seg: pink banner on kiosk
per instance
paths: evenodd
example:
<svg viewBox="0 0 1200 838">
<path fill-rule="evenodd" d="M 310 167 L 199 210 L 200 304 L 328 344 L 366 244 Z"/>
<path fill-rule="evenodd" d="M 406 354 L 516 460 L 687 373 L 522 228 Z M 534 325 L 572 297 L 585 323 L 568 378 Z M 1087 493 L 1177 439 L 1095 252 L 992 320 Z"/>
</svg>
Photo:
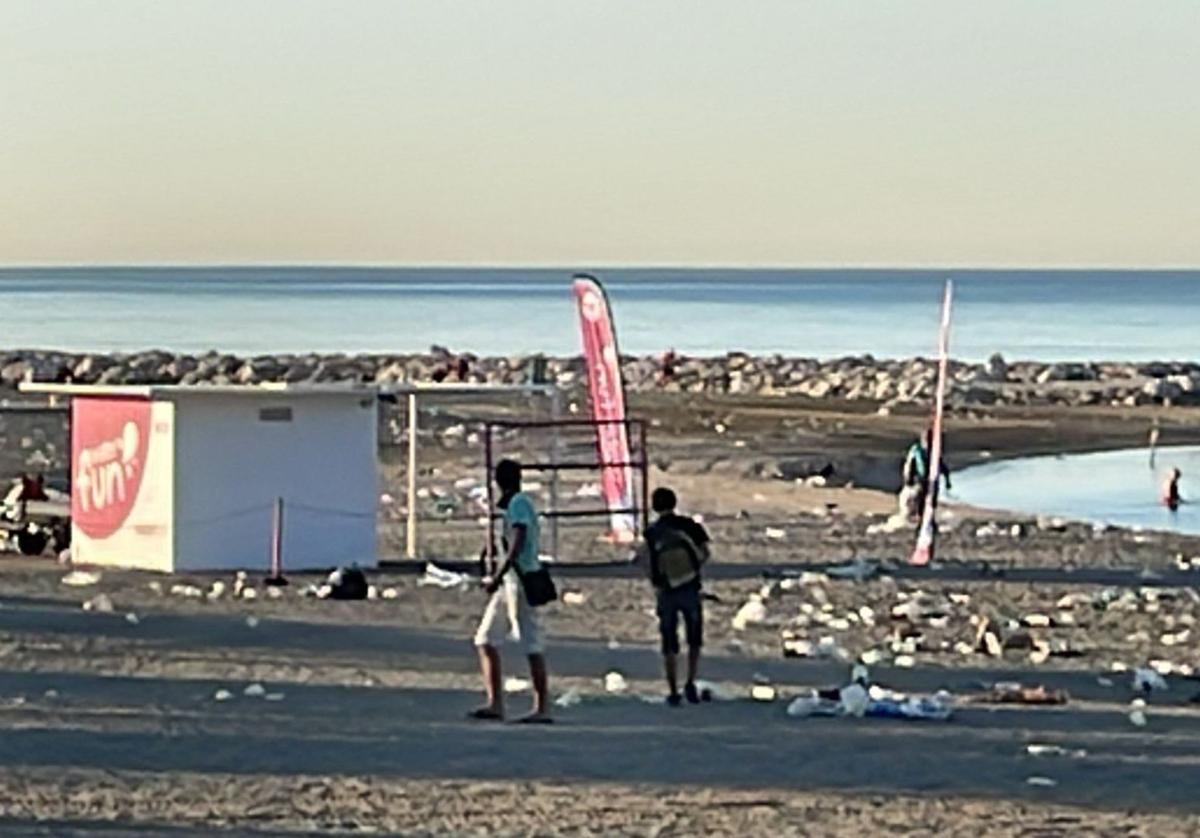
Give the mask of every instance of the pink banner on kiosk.
<svg viewBox="0 0 1200 838">
<path fill-rule="evenodd" d="M 75 398 L 72 404 L 71 435 L 72 465 L 71 488 L 71 512 L 73 524 L 92 539 L 105 539 L 121 529 L 134 506 L 142 483 L 150 437 L 151 404 L 147 399 L 127 398 Z"/>
<path fill-rule="evenodd" d="M 616 339 L 606 294 L 599 281 L 589 275 L 576 275 L 573 285 L 579 316 L 583 353 L 587 369 L 589 397 L 593 420 L 604 424 L 596 425 L 597 445 L 601 467 L 601 488 L 603 497 L 611 515 L 612 536 L 619 542 L 633 541 L 636 531 L 636 521 L 633 511 L 633 485 L 626 413 L 624 388 Z"/>
</svg>

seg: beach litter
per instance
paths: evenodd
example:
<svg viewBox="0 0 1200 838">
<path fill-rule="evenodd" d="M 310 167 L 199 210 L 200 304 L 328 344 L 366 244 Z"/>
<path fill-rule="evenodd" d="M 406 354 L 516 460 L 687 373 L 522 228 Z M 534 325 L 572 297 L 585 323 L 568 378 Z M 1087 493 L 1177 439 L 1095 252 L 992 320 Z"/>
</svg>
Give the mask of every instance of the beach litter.
<svg viewBox="0 0 1200 838">
<path fill-rule="evenodd" d="M 381 594 L 381 598 L 385 600 L 396 600 L 399 596 L 399 591 L 393 587 L 384 588 Z"/>
<path fill-rule="evenodd" d="M 624 676 L 620 673 L 615 671 L 609 671 L 604 678 L 604 684 L 606 692 L 611 693 L 624 693 L 628 688 L 628 683 Z"/>
<path fill-rule="evenodd" d="M 776 700 L 777 696 L 777 691 L 772 685 L 756 684 L 751 687 L 750 696 L 752 700 L 762 702 L 772 702 Z"/>
<path fill-rule="evenodd" d="M 731 621 L 732 628 L 739 631 L 743 630 L 750 624 L 763 622 L 767 616 L 766 608 L 760 596 L 756 594 L 752 594 L 749 600 L 742 605 Z"/>
<path fill-rule="evenodd" d="M 554 706 L 562 708 L 568 708 L 577 706 L 582 703 L 582 697 L 580 693 L 577 689 L 572 688 L 556 697 L 554 701 Z"/>
<path fill-rule="evenodd" d="M 576 591 L 564 591 L 561 599 L 564 605 L 583 605 L 586 601 L 586 597 L 582 592 Z"/>
<path fill-rule="evenodd" d="M 424 587 L 435 587 L 443 589 L 466 589 L 470 583 L 470 578 L 465 574 L 443 569 L 431 562 L 426 562 L 424 575 L 418 581 L 418 585 Z"/>
<path fill-rule="evenodd" d="M 137 625 L 140 623 L 140 619 L 136 613 L 132 612 L 125 613 L 125 618 L 126 622 L 132 625 Z"/>
<path fill-rule="evenodd" d="M 1131 686 L 1134 692 L 1149 693 L 1155 691 L 1165 691 L 1169 689 L 1167 682 L 1159 672 L 1152 668 L 1146 667 L 1134 669 Z"/>
<path fill-rule="evenodd" d="M 1129 721 L 1136 727 L 1145 727 L 1147 723 L 1147 718 L 1145 712 L 1146 703 L 1143 698 L 1135 698 L 1130 705 L 1130 711 L 1128 714 Z"/>
<path fill-rule="evenodd" d="M 1059 745 L 1051 744 L 1031 743 L 1026 746 L 1026 753 L 1031 756 L 1038 757 L 1058 757 L 1081 758 L 1088 756 L 1086 749 L 1069 749 Z"/>
<path fill-rule="evenodd" d="M 106 613 L 112 613 L 114 610 L 114 605 L 111 599 L 107 594 L 101 593 L 89 599 L 82 604 L 82 609 L 87 612 Z"/>
<path fill-rule="evenodd" d="M 779 528 L 767 527 L 764 532 L 765 537 L 774 540 L 781 540 L 785 539 L 787 535 L 786 530 Z"/>
<path fill-rule="evenodd" d="M 214 601 L 220 598 L 226 590 L 226 585 L 224 581 L 220 580 L 215 580 L 210 587 L 205 596 L 209 601 Z"/>
<path fill-rule="evenodd" d="M 1043 685 L 1026 686 L 1018 682 L 998 682 L 982 695 L 973 697 L 971 700 L 977 703 L 1014 704 L 1038 706 L 1047 705 L 1066 705 L 1069 701 L 1069 694 L 1065 690 L 1048 688 Z"/>
<path fill-rule="evenodd" d="M 79 570 L 72 570 L 60 579 L 60 583 L 64 585 L 76 587 L 83 587 L 93 585 L 99 582 L 101 578 L 101 574 L 96 572 L 91 572 Z"/>
<path fill-rule="evenodd" d="M 504 686 L 505 693 L 515 693 L 524 692 L 530 689 L 531 684 L 528 680 L 523 678 L 511 676 L 505 679 Z"/>
<path fill-rule="evenodd" d="M 733 693 L 716 683 L 702 679 L 698 679 L 695 683 L 700 698 L 702 702 L 723 701 L 731 701 L 737 698 Z"/>
</svg>

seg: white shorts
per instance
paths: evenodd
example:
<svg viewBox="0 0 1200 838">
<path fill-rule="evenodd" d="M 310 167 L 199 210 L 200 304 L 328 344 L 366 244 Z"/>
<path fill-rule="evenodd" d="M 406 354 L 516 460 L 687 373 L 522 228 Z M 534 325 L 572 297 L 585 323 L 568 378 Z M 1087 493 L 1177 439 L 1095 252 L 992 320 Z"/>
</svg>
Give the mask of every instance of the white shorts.
<svg viewBox="0 0 1200 838">
<path fill-rule="evenodd" d="M 474 645 L 501 648 L 506 638 L 510 637 L 520 643 L 526 655 L 543 654 L 542 632 L 536 609 L 530 606 L 515 571 L 510 570 L 505 576 L 499 589 L 491 595 L 474 638 Z"/>
</svg>

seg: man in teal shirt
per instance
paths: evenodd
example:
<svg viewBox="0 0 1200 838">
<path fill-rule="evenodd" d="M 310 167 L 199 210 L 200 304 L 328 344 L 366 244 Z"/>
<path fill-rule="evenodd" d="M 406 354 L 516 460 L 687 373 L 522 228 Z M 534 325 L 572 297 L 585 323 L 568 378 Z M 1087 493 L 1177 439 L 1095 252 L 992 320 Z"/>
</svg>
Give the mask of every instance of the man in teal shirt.
<svg viewBox="0 0 1200 838">
<path fill-rule="evenodd" d="M 504 719 L 502 666 L 499 649 L 510 634 L 520 643 L 528 658 L 535 703 L 532 712 L 519 720 L 528 723 L 546 723 L 551 720 L 547 710 L 548 680 L 539 620 L 536 611 L 528 602 L 519 574 L 540 571 L 538 517 L 531 498 L 521 491 L 521 466 L 515 461 L 503 460 L 495 468 L 495 481 L 501 492 L 499 506 L 503 511 L 503 560 L 498 568 L 492 559 L 482 582 L 489 599 L 474 639 L 478 652 L 487 703 L 471 713 L 473 718 L 488 720 Z"/>
</svg>

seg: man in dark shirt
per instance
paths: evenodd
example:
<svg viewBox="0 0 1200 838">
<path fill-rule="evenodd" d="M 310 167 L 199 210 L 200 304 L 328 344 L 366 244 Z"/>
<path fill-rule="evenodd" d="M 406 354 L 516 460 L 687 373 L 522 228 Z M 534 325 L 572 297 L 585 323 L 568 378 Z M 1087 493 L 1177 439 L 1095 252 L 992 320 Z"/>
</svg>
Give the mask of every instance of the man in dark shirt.
<svg viewBox="0 0 1200 838">
<path fill-rule="evenodd" d="M 703 629 L 700 567 L 709 557 L 709 537 L 702 526 L 690 518 L 675 514 L 676 496 L 669 488 L 658 488 L 652 494 L 652 508 L 659 517 L 646 531 L 643 553 L 651 581 L 656 591 L 665 674 L 669 690 L 667 703 L 677 707 L 681 702 L 677 681 L 677 656 L 679 652 L 678 623 L 682 616 L 688 647 L 687 679 L 684 694 L 690 703 L 699 703 L 700 699 L 695 683 L 702 642 Z"/>
</svg>

